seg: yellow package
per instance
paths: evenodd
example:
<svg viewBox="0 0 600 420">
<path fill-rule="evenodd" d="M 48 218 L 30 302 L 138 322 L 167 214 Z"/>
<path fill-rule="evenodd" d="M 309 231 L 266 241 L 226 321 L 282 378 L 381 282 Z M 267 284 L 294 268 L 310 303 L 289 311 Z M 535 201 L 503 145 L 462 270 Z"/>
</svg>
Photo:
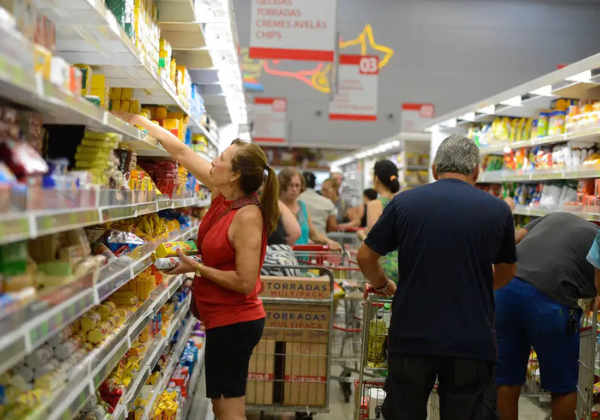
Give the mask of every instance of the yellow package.
<svg viewBox="0 0 600 420">
<path fill-rule="evenodd" d="M 122 88 L 121 91 L 121 100 L 126 101 L 130 101 L 132 97 L 133 93 L 133 88 Z"/>
<path fill-rule="evenodd" d="M 111 100 L 110 105 L 110 109 L 113 111 L 121 111 L 121 101 L 119 100 Z"/>
<path fill-rule="evenodd" d="M 121 88 L 111 88 L 110 93 L 110 99 L 114 101 L 119 101 L 121 100 L 121 96 L 122 90 Z"/>
<path fill-rule="evenodd" d="M 131 100 L 130 103 L 129 112 L 136 114 L 140 114 L 141 112 L 141 105 L 139 100 Z"/>
<path fill-rule="evenodd" d="M 195 243 L 192 241 L 181 241 L 179 242 L 169 242 L 163 243 L 156 248 L 155 254 L 160 258 L 164 258 L 173 256 L 177 256 L 177 251 L 180 250 L 186 255 L 194 255 L 198 253 L 198 250 Z"/>
<path fill-rule="evenodd" d="M 156 107 L 154 110 L 154 119 L 159 120 L 166 119 L 168 114 L 167 109 L 164 107 Z"/>
<path fill-rule="evenodd" d="M 50 51 L 42 46 L 35 44 L 34 49 L 34 71 L 39 74 L 42 74 L 43 78 L 50 81 L 52 55 Z"/>
<path fill-rule="evenodd" d="M 121 110 L 124 112 L 130 112 L 130 108 L 131 104 L 129 100 L 122 100 L 121 103 Z"/>
<path fill-rule="evenodd" d="M 99 74 L 93 74 L 92 77 L 92 90 L 95 90 L 94 89 L 103 91 L 103 92 L 107 90 L 107 83 L 105 75 Z"/>
</svg>

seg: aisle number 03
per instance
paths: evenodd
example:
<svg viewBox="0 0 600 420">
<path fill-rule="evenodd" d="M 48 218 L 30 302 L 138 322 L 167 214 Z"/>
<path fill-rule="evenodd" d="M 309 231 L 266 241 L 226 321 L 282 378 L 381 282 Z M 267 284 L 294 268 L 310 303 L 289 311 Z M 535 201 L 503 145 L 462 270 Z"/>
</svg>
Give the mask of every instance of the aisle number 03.
<svg viewBox="0 0 600 420">
<path fill-rule="evenodd" d="M 365 56 L 360 58 L 359 65 L 359 74 L 379 74 L 378 60 L 379 62 L 378 57 L 370 56 Z"/>
</svg>

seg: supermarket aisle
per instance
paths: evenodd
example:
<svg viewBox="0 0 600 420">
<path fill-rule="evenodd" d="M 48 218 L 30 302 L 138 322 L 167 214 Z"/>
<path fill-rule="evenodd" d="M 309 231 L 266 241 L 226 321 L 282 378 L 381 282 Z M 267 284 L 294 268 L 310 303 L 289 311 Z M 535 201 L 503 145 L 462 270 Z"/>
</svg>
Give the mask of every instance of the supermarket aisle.
<svg viewBox="0 0 600 420">
<path fill-rule="evenodd" d="M 326 414 L 319 414 L 315 416 L 315 420 L 354 420 L 354 409 L 353 402 L 345 404 L 343 395 L 340 390 L 339 386 L 337 382 L 333 382 L 331 387 L 330 404 L 330 413 Z M 535 401 L 525 397 L 522 397 L 519 404 L 519 420 L 546 420 L 550 412 L 550 406 L 539 407 Z M 265 415 L 264 420 L 295 420 L 294 413 L 287 413 L 282 415 Z M 247 413 L 248 420 L 259 420 L 261 416 L 257 413 Z M 190 418 L 204 420 L 204 416 L 200 417 L 188 417 Z"/>
</svg>

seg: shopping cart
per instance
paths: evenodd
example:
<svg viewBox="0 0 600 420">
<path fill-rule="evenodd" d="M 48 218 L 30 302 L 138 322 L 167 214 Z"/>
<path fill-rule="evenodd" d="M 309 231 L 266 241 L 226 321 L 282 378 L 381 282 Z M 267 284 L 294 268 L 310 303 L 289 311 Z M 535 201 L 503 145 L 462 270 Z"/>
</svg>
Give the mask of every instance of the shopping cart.
<svg viewBox="0 0 600 420">
<path fill-rule="evenodd" d="M 359 379 L 356 385 L 355 412 L 355 420 L 374 420 L 383 418 L 381 412 L 382 406 L 386 396 L 383 387 L 387 373 L 387 347 L 388 329 L 391 318 L 391 305 L 391 298 L 371 295 L 365 303 L 364 310 L 361 361 L 361 368 L 359 374 Z M 439 399 L 436 386 L 432 391 L 427 406 L 428 420 L 440 420 Z"/>
<path fill-rule="evenodd" d="M 351 252 L 355 252 L 359 248 L 362 242 L 356 233 L 364 228 L 345 228 L 339 230 L 336 232 L 330 232 L 327 234 L 328 238 L 333 240 L 339 243 L 347 250 Z"/>
<path fill-rule="evenodd" d="M 588 420 L 592 418 L 597 418 L 600 412 L 600 403 L 599 390 L 595 392 L 595 386 L 597 375 L 599 368 L 596 358 L 596 350 L 598 335 L 597 319 L 598 313 L 594 300 L 586 299 L 578 302 L 584 311 L 582 318 L 580 332 L 580 346 L 579 369 L 577 392 L 577 403 L 576 418 L 582 420 Z"/>
<path fill-rule="evenodd" d="M 314 413 L 329 413 L 331 347 L 333 304 L 333 276 L 330 270 L 322 267 L 301 266 L 294 269 L 298 276 L 262 276 L 263 287 L 260 294 L 266 312 L 265 327 L 261 341 L 254 350 L 249 365 L 248 381 L 246 397 L 246 410 L 264 413 L 295 412 L 297 419 L 311 420 Z M 266 266 L 270 271 L 274 272 L 290 266 Z"/>
<path fill-rule="evenodd" d="M 350 402 L 352 391 L 352 384 L 357 380 L 360 366 L 360 357 L 362 346 L 362 331 L 361 327 L 363 294 L 366 281 L 357 265 L 351 262 L 347 252 L 331 251 L 327 246 L 313 245 L 294 247 L 294 253 L 299 263 L 305 266 L 323 266 L 330 270 L 338 287 L 334 303 L 334 311 L 332 331 L 332 355 L 331 364 L 336 370 L 336 375 L 332 374 L 331 378 L 338 381 L 346 402 Z"/>
</svg>

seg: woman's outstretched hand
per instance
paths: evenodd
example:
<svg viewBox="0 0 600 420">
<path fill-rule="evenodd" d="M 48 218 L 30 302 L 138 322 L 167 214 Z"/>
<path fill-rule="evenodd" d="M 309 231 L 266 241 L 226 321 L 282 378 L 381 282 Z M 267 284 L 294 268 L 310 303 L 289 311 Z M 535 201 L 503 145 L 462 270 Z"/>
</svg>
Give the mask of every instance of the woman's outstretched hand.
<svg viewBox="0 0 600 420">
<path fill-rule="evenodd" d="M 132 125 L 136 124 L 138 122 L 136 121 L 139 116 L 139 115 L 128 112 L 120 111 L 111 111 L 112 114 L 124 121 Z"/>
</svg>

